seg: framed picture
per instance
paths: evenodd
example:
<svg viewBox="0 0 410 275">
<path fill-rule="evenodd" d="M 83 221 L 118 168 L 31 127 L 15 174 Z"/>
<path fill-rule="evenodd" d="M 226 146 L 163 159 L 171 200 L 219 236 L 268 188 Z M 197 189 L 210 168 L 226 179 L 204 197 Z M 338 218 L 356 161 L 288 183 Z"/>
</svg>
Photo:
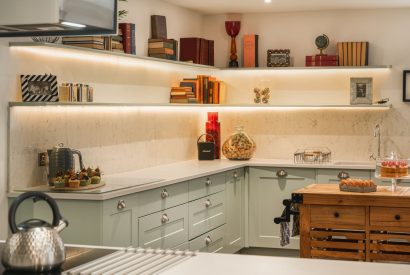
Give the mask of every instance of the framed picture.
<svg viewBox="0 0 410 275">
<path fill-rule="evenodd" d="M 404 70 L 403 73 L 403 102 L 410 102 L 410 90 L 407 84 L 407 79 L 409 78 L 410 80 L 410 70 Z"/>
<path fill-rule="evenodd" d="M 290 65 L 290 50 L 288 49 L 276 49 L 274 50 L 268 50 L 267 53 L 267 66 L 270 67 L 289 67 Z"/>
<path fill-rule="evenodd" d="M 48 75 L 21 75 L 21 82 L 22 98 L 24 102 L 58 102 L 58 92 L 57 77 L 54 75 Z"/>
<path fill-rule="evenodd" d="M 351 78 L 350 81 L 350 104 L 353 105 L 362 104 L 371 105 L 373 96 L 372 91 L 372 78 Z"/>
</svg>

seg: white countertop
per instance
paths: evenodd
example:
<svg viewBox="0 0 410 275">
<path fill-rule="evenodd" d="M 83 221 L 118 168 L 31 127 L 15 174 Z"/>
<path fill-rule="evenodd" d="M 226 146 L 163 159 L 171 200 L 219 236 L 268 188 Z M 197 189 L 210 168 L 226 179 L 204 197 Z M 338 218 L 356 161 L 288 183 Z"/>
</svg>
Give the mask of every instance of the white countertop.
<svg viewBox="0 0 410 275">
<path fill-rule="evenodd" d="M 258 275 L 267 274 L 290 275 L 384 275 L 388 274 L 397 275 L 406 275 L 410 274 L 410 265 L 406 264 L 396 264 L 344 261 L 310 259 L 288 258 L 282 257 L 260 256 L 222 254 L 198 253 L 198 255 L 189 259 L 170 268 L 161 274 L 168 275 L 183 275 L 187 274 L 204 275 L 227 275 L 231 274 L 236 275 Z"/>
<path fill-rule="evenodd" d="M 370 170 L 375 169 L 375 164 L 371 162 L 339 162 L 324 164 L 295 164 L 293 160 L 269 159 L 252 159 L 248 161 L 232 161 L 224 159 L 223 160 L 205 161 L 192 160 L 180 162 L 148 168 L 122 173 L 107 175 L 102 176 L 107 185 L 99 190 L 89 191 L 63 192 L 50 192 L 49 195 L 56 199 L 96 200 L 104 200 L 130 194 L 144 191 L 169 185 L 213 174 L 227 171 L 238 168 L 247 167 L 270 167 L 293 168 L 312 168 L 335 169 L 359 169 Z M 40 186 L 31 188 L 14 190 L 7 195 L 10 197 L 17 197 L 21 192 L 28 191 L 46 191 L 48 186 Z"/>
</svg>

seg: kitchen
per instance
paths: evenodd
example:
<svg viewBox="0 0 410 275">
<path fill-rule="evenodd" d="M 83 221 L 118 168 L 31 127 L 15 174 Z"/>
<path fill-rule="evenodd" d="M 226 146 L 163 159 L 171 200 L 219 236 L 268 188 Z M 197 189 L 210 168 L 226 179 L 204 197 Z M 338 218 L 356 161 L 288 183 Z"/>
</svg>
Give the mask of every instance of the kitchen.
<svg viewBox="0 0 410 275">
<path fill-rule="evenodd" d="M 332 6 L 331 2 L 314 7 L 302 6 L 294 1 L 275 12 L 275 8 L 261 2 L 257 8 L 265 13 L 251 13 L 250 6 L 234 8 L 237 4 L 227 1 L 217 5 L 210 1 L 207 7 L 216 8 L 215 12 L 204 7 L 203 13 L 191 5 L 189 10 L 175 1 L 130 1 L 118 4 L 129 12 L 125 20 L 136 24 L 137 55 L 146 56 L 148 39 L 150 35 L 150 15 L 155 14 L 165 15 L 167 19 L 168 38 L 203 37 L 215 40 L 215 67 L 226 68 L 229 60 L 230 37 L 225 33 L 224 22 L 232 16 L 242 22 L 242 28 L 237 40 L 238 56 L 241 63 L 241 37 L 248 32 L 260 34 L 259 63 L 262 68 L 266 63 L 266 50 L 272 48 L 290 48 L 294 67 L 303 67 L 305 55 L 318 53 L 314 40 L 318 35 L 325 34 L 332 40 L 326 52 L 336 53 L 336 41 L 371 41 L 370 64 L 384 68 L 325 70 L 221 70 L 156 62 L 148 62 L 115 56 L 42 47 L 9 47 L 9 42 L 27 42 L 31 38 L 0 38 L 1 117 L 0 174 L 3 182 L 0 186 L 1 218 L 0 239 L 6 239 L 8 230 L 7 213 L 7 194 L 15 190 L 30 187 L 47 181 L 45 170 L 37 165 L 37 154 L 60 143 L 81 151 L 86 165 L 101 168 L 108 183 L 109 176 L 134 171 L 137 178 L 167 180 L 134 188 L 134 192 L 141 192 L 171 184 L 240 169 L 262 169 L 266 167 L 294 169 L 293 158 L 295 150 L 323 145 L 331 149 L 333 162 L 366 162 L 360 166 L 356 163 L 307 167 L 306 184 L 316 182 L 326 183 L 331 176 L 325 177 L 330 170 L 351 170 L 351 177 L 371 177 L 374 166 L 367 163 L 371 154 L 377 155 L 378 139 L 373 136 L 375 125 L 380 124 L 381 155 L 386 156 L 393 150 L 406 159 L 410 154 L 408 103 L 402 102 L 402 71 L 408 69 L 407 49 L 410 40 L 405 36 L 409 10 L 407 1 L 390 1 L 390 6 L 382 8 L 363 0 L 363 6 L 352 4 L 346 7 Z M 57 74 L 59 82 L 90 83 L 94 88 L 95 103 L 107 103 L 107 106 L 21 106 L 20 74 Z M 221 141 L 225 141 L 235 130 L 235 126 L 242 125 L 255 142 L 257 147 L 254 157 L 246 164 L 225 160 L 198 163 L 196 142 L 199 135 L 204 133 L 208 110 L 218 112 L 221 125 Z M 215 75 L 228 84 L 227 102 L 231 105 L 243 105 L 247 107 L 190 106 L 182 107 L 165 106 L 169 101 L 169 89 L 185 77 L 193 77 L 201 74 Z M 302 182 L 298 187 L 287 185 L 280 195 L 272 189 L 272 199 L 262 206 L 260 213 L 267 216 L 261 229 L 252 228 L 254 215 L 244 216 L 243 229 L 251 240 L 244 240 L 247 245 L 261 243 L 261 247 L 279 247 L 279 240 L 263 240 L 263 236 L 277 236 L 280 227 L 271 221 L 283 211 L 282 197 L 290 198 L 291 192 L 306 185 Z M 391 107 L 323 107 L 350 104 L 350 77 L 373 77 L 374 102 L 388 97 Z M 253 91 L 255 87 L 271 89 L 271 104 L 291 107 L 262 107 L 253 105 Z M 259 211 L 244 202 L 243 211 Z M 86 206 L 75 210 L 78 215 L 91 209 Z M 56 198 L 64 199 L 71 194 L 55 194 Z M 16 103 L 10 109 L 10 122 L 8 118 L 9 102 Z M 75 227 L 72 218 L 70 225 L 62 233 Z M 248 180 L 245 175 L 243 187 L 246 191 Z M 299 239 L 292 239 L 290 246 L 296 245 Z M 125 189 L 121 189 L 119 195 L 127 195 Z M 90 228 L 91 232 L 96 232 L 101 228 Z M 231 12 L 242 13 L 227 16 Z"/>
</svg>

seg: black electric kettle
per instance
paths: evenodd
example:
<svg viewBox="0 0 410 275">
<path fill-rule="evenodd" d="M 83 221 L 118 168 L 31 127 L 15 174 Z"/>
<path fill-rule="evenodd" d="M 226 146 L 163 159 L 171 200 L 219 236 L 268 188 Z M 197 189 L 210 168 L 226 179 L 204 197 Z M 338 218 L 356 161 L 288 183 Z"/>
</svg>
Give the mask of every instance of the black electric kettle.
<svg viewBox="0 0 410 275">
<path fill-rule="evenodd" d="M 53 185 L 51 180 L 56 177 L 57 173 L 65 173 L 69 170 L 75 171 L 75 165 L 74 154 L 78 155 L 79 159 L 80 169 L 84 168 L 81 151 L 77 150 L 66 147 L 65 148 L 63 142 L 51 149 L 47 150 L 49 162 L 49 167 L 48 175 L 49 185 Z"/>
<path fill-rule="evenodd" d="M 69 223 L 63 218 L 62 218 L 55 200 L 49 196 L 41 192 L 33 192 L 24 193 L 16 198 L 12 204 L 9 211 L 9 224 L 12 234 L 6 242 L 3 251 L 1 261 L 6 268 L 15 271 L 44 272 L 59 268 L 65 260 L 65 251 L 63 242 L 59 234 Z M 32 219 L 25 221 L 17 226 L 15 219 L 16 212 L 20 204 L 28 198 L 32 198 L 36 201 L 44 200 L 51 207 L 53 215 L 52 225 L 40 219 Z"/>
</svg>

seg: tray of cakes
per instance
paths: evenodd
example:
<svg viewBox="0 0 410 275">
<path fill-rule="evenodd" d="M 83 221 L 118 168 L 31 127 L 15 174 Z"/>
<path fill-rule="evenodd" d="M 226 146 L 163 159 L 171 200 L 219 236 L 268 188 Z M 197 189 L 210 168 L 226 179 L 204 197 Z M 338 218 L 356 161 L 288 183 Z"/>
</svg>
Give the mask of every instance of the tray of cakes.
<svg viewBox="0 0 410 275">
<path fill-rule="evenodd" d="M 377 186 L 374 182 L 373 180 L 357 179 L 351 178 L 347 178 L 349 179 L 342 179 L 339 184 L 339 190 L 341 191 L 352 192 L 365 193 L 376 192 L 377 190 Z"/>
<path fill-rule="evenodd" d="M 375 173 L 376 178 L 393 179 L 406 179 L 410 178 L 409 175 L 409 159 L 404 159 L 398 158 L 396 154 L 392 152 L 389 157 L 377 159 L 376 168 L 376 175 Z"/>
<path fill-rule="evenodd" d="M 50 186 L 50 190 L 63 191 L 74 191 L 95 189 L 104 186 L 105 184 L 101 179 L 101 172 L 99 168 L 94 169 L 90 168 L 85 169 L 85 168 L 78 172 L 77 173 L 72 170 L 69 170 L 64 173 L 60 172 L 51 180 L 54 186 Z"/>
</svg>

